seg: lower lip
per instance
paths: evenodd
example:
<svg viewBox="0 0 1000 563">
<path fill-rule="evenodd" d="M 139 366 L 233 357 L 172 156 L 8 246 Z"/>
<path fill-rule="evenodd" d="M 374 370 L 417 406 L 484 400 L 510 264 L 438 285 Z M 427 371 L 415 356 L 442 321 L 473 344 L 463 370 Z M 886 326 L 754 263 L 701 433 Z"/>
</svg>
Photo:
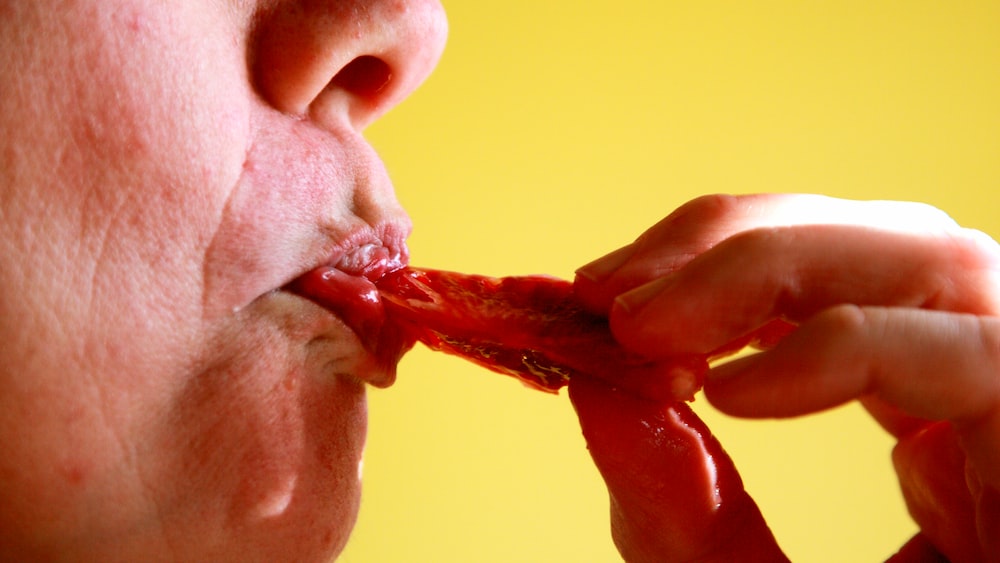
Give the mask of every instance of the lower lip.
<svg viewBox="0 0 1000 563">
<path fill-rule="evenodd" d="M 358 336 L 364 346 L 384 366 L 395 366 L 404 353 L 413 346 L 414 341 L 406 336 L 394 325 L 386 322 L 386 315 L 379 292 L 374 283 L 365 277 L 350 274 L 333 267 L 320 267 L 305 274 L 292 282 L 286 289 L 310 300 L 331 312 L 345 322 Z"/>
</svg>

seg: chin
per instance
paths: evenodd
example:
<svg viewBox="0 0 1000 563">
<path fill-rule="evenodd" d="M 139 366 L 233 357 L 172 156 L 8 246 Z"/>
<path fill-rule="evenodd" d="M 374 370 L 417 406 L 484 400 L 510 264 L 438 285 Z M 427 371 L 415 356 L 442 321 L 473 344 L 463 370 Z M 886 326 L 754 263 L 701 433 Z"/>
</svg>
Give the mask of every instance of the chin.
<svg viewBox="0 0 1000 563">
<path fill-rule="evenodd" d="M 160 499 L 166 529 L 174 546 L 188 545 L 193 551 L 177 559 L 260 561 L 328 561 L 342 550 L 357 518 L 361 487 L 361 465 L 367 429 L 366 379 L 369 360 L 355 335 L 333 316 L 301 298 L 278 291 L 245 308 L 212 337 L 206 339 L 204 365 L 213 366 L 196 374 L 175 401 L 168 422 L 161 427 L 155 447 L 164 452 L 176 452 L 147 476 L 175 488 Z"/>
<path fill-rule="evenodd" d="M 183 494 L 204 503 L 197 511 L 184 505 L 179 514 L 182 526 L 193 528 L 195 534 L 205 534 L 205 527 L 217 526 L 218 538 L 209 531 L 209 544 L 223 547 L 191 554 L 191 560 L 229 560 L 252 561 L 327 561 L 342 550 L 355 523 L 360 503 L 362 458 L 367 427 L 367 412 L 364 387 L 349 379 L 335 377 L 327 380 L 303 379 L 293 384 L 281 383 L 275 397 L 254 405 L 252 400 L 243 411 L 213 418 L 193 438 L 201 444 L 190 448 L 181 462 L 186 475 L 178 480 L 192 484 Z"/>
</svg>

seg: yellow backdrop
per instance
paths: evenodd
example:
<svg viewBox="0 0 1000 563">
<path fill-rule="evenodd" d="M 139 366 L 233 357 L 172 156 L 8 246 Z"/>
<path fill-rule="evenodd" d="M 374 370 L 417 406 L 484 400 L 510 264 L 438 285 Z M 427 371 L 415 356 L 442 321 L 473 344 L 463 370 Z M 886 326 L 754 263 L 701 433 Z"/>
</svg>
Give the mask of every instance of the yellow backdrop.
<svg viewBox="0 0 1000 563">
<path fill-rule="evenodd" d="M 709 192 L 808 191 L 847 197 L 921 200 L 943 208 L 964 224 L 1000 236 L 995 219 L 1000 199 L 1000 3 L 992 1 L 800 2 L 593 2 L 585 0 L 445 0 L 451 23 L 450 42 L 438 71 L 416 95 L 369 131 L 417 225 L 410 246 L 416 265 L 496 275 L 542 273 L 569 277 L 577 266 L 627 242 L 685 200 Z M 363 506 L 358 526 L 342 562 L 603 562 L 619 560 L 609 538 L 606 495 L 586 453 L 567 397 L 529 392 L 513 381 L 420 348 L 405 358 L 395 388 L 373 392 Z M 786 551 L 795 561 L 880 561 L 915 531 L 901 503 L 889 462 L 891 442 L 856 406 L 786 422 L 732 420 L 722 416 L 701 399 L 694 404 L 731 453 Z"/>
</svg>

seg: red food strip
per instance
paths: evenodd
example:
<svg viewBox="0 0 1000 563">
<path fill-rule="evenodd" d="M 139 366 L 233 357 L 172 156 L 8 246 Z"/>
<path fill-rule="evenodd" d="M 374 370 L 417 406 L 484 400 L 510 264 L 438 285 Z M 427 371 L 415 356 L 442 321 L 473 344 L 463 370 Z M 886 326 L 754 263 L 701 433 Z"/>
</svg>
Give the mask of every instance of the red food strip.
<svg viewBox="0 0 1000 563">
<path fill-rule="evenodd" d="M 681 400 L 691 399 L 700 386 L 710 359 L 735 352 L 748 345 L 771 346 L 791 330 L 791 325 L 776 321 L 707 355 L 693 355 L 657 362 L 628 352 L 615 341 L 605 318 L 586 312 L 575 300 L 571 283 L 550 277 L 532 276 L 497 278 L 406 267 L 385 273 L 383 268 L 369 268 L 348 274 L 331 268 L 317 269 L 293 283 L 290 288 L 328 308 L 352 326 L 369 349 L 392 366 L 416 340 L 433 349 L 457 355 L 496 372 L 512 376 L 533 388 L 554 393 L 568 384 L 591 453 L 611 493 L 613 536 L 628 561 L 718 560 L 786 561 L 756 506 L 744 489 L 734 464 L 702 421 Z"/>
<path fill-rule="evenodd" d="M 608 488 L 611 502 L 611 524 L 613 538 L 624 558 L 631 563 L 673 561 L 722 561 L 787 562 L 753 499 L 747 494 L 734 464 L 702 420 L 684 403 L 663 404 L 609 388 L 595 381 L 576 377 L 569 385 L 569 395 L 577 412 L 588 449 Z"/>
<path fill-rule="evenodd" d="M 655 363 L 625 351 L 613 338 L 605 319 L 586 312 L 575 302 L 570 282 L 542 276 L 496 278 L 425 269 L 405 268 L 387 274 L 377 284 L 390 322 L 432 349 L 455 354 L 489 369 L 515 377 L 532 388 L 554 392 L 566 385 L 571 372 L 583 372 L 643 395 L 672 399 L 690 399 L 708 367 L 705 358 L 696 356 L 679 358 L 669 363 Z"/>
<path fill-rule="evenodd" d="M 387 370 L 393 370 L 403 354 L 413 346 L 415 339 L 403 330 L 401 326 L 387 322 L 382 296 L 371 279 L 365 273 L 377 279 L 385 274 L 378 267 L 369 267 L 354 273 L 328 266 L 312 270 L 289 284 L 287 289 L 311 300 L 330 311 L 352 328 L 367 349 L 374 353 Z"/>
<path fill-rule="evenodd" d="M 628 352 L 615 341 L 605 318 L 585 311 L 576 300 L 571 282 L 547 276 L 491 277 L 408 267 L 388 273 L 377 282 L 390 324 L 401 328 L 405 334 L 433 349 L 454 354 L 494 371 L 515 377 L 530 387 L 554 393 L 566 385 L 571 373 L 583 373 L 642 396 L 664 401 L 690 400 L 700 387 L 710 359 L 735 352 L 749 344 L 778 338 L 788 325 L 771 325 L 707 355 L 691 355 L 656 361 Z"/>
</svg>

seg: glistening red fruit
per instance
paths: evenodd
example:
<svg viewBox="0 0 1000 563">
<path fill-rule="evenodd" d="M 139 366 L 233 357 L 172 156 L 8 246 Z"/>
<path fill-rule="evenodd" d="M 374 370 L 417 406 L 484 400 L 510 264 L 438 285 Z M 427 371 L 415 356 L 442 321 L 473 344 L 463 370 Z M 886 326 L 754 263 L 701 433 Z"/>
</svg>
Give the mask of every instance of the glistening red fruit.
<svg viewBox="0 0 1000 563">
<path fill-rule="evenodd" d="M 496 278 L 405 267 L 384 273 L 384 268 L 367 268 L 352 275 L 332 268 L 319 269 L 294 282 L 290 288 L 328 308 L 353 327 L 368 348 L 391 366 L 417 340 L 433 349 L 455 354 L 491 370 L 516 377 L 530 387 L 553 393 L 567 384 L 592 455 L 611 493 L 613 532 L 621 553 L 630 561 L 710 560 L 715 561 L 786 561 L 751 497 L 745 492 L 734 464 L 701 420 L 683 403 L 699 389 L 710 359 L 737 351 L 750 344 L 773 344 L 792 328 L 777 321 L 708 355 L 691 355 L 655 361 L 628 352 L 615 341 L 605 318 L 588 313 L 576 302 L 570 282 L 542 276 Z"/>
<path fill-rule="evenodd" d="M 598 378 L 613 386 L 626 388 L 639 395 L 668 400 L 691 399 L 707 369 L 707 358 L 693 355 L 658 363 L 628 352 L 613 339 L 606 319 L 584 311 L 576 300 L 570 282 L 543 276 L 530 276 L 497 278 L 426 269 L 404 268 L 387 274 L 377 284 L 389 322 L 432 349 L 455 354 L 494 371 L 513 376 L 532 388 L 553 392 L 566 385 L 571 374 L 581 373 Z"/>
</svg>

